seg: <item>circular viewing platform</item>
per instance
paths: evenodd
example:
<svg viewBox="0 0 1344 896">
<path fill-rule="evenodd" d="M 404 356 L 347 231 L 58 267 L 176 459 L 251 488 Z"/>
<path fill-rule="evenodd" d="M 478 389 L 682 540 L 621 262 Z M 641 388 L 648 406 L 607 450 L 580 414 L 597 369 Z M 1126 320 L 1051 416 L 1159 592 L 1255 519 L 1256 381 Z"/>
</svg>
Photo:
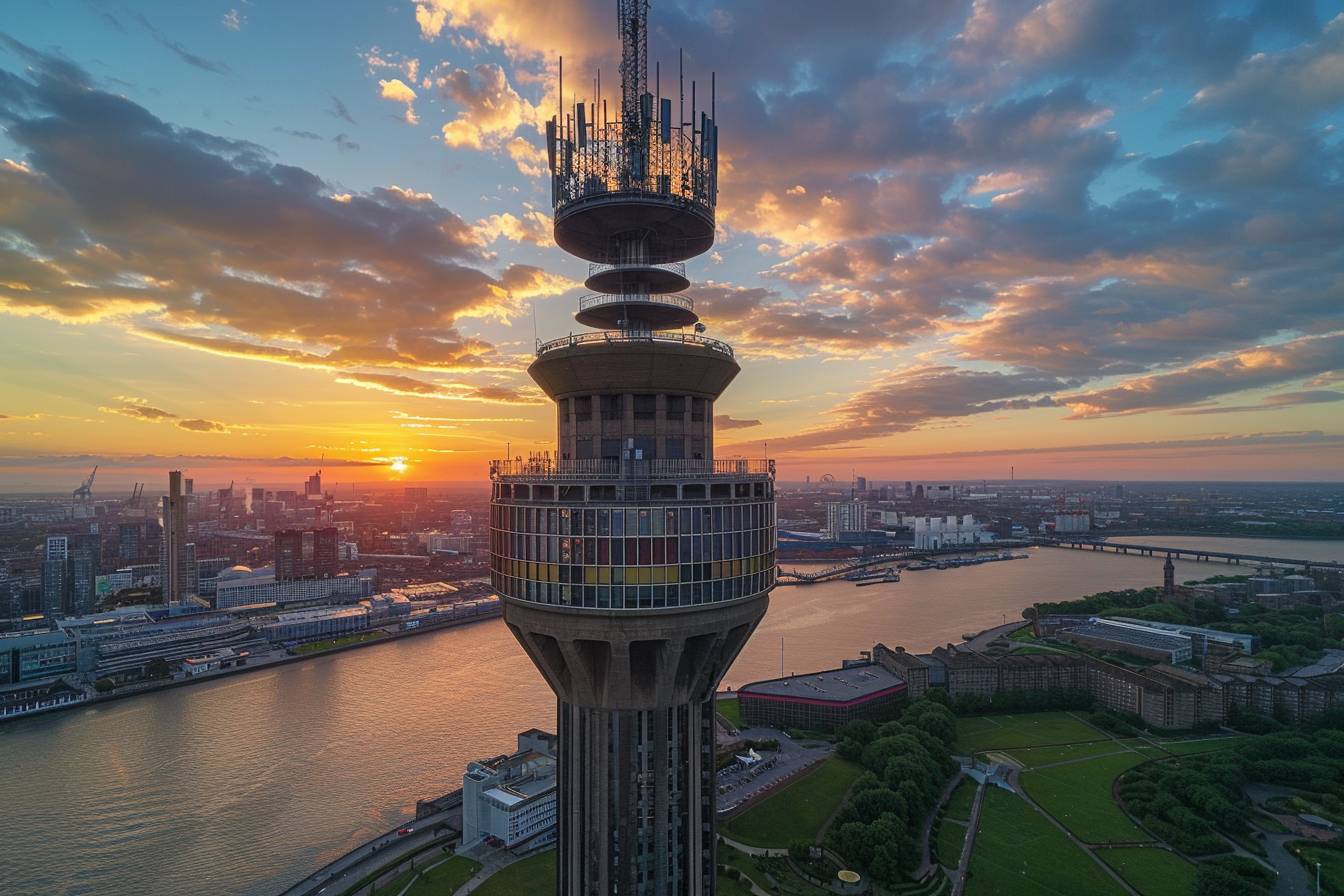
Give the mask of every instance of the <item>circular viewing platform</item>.
<svg viewBox="0 0 1344 896">
<path fill-rule="evenodd" d="M 686 276 L 684 263 L 678 262 L 662 264 L 654 263 L 627 262 L 618 264 L 590 263 L 588 277 L 585 283 L 586 288 L 596 293 L 618 294 L 633 291 L 661 294 L 675 293 L 687 289 L 691 283 Z M 636 286 L 638 290 L 628 290 L 629 286 Z"/>
<path fill-rule="evenodd" d="M 575 318 L 578 323 L 603 330 L 616 330 L 628 325 L 628 321 L 636 321 L 654 331 L 676 329 L 694 325 L 699 319 L 694 311 L 692 299 L 679 295 L 647 295 L 643 296 L 596 294 L 583 297 Z"/>
<path fill-rule="evenodd" d="M 681 261 L 704 253 L 712 247 L 715 235 L 714 213 L 710 206 L 676 194 L 634 190 L 612 191 L 596 189 L 590 193 L 556 204 L 554 215 L 554 234 L 556 242 L 565 251 L 591 262 L 608 263 L 618 261 L 622 238 L 634 234 L 641 235 L 649 257 L 667 261 Z"/>
<path fill-rule="evenodd" d="M 551 352 L 567 348 L 591 344 L 622 345 L 631 344 L 672 345 L 683 345 L 701 347 L 733 359 L 733 350 L 730 345 L 722 341 L 694 334 L 676 333 L 645 333 L 641 334 L 606 331 L 602 332 L 573 335 L 539 343 L 536 350 L 539 357 Z"/>
</svg>

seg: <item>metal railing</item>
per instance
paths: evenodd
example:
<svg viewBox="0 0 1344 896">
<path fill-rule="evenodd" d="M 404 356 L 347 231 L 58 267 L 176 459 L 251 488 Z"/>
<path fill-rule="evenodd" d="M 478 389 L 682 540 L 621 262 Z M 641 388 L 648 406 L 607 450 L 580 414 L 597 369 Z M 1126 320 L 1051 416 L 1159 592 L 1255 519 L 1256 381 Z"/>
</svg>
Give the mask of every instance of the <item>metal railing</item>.
<svg viewBox="0 0 1344 896">
<path fill-rule="evenodd" d="M 635 305 L 652 303 L 671 306 L 688 310 L 693 310 L 693 301 L 687 296 L 676 294 L 650 294 L 640 295 L 597 293 L 583 296 L 580 300 L 579 307 L 580 311 L 593 307 L 611 305 Z"/>
<path fill-rule="evenodd" d="M 628 333 L 613 331 L 602 331 L 568 336 L 544 342 L 538 342 L 536 352 L 538 356 L 551 351 L 583 344 L 604 343 L 612 344 L 635 343 L 677 343 L 700 346 L 733 358 L 733 348 L 726 343 L 718 340 L 694 334 L 661 332 L 651 333 Z"/>
<path fill-rule="evenodd" d="M 659 459 L 650 460 L 572 459 L 556 459 L 545 457 L 493 460 L 490 464 L 490 479 L 513 477 L 528 479 L 617 479 L 621 478 L 644 479 L 648 478 L 671 479 L 713 477 L 773 476 L 775 472 L 774 459 L 729 459 L 695 460 Z"/>
<path fill-rule="evenodd" d="M 588 275 L 590 278 L 596 275 L 624 268 L 640 269 L 657 268 L 668 270 L 677 275 L 685 277 L 685 262 L 660 262 L 636 260 L 633 252 L 630 260 L 623 260 L 619 263 L 610 263 L 590 262 Z M 638 248 L 643 249 L 642 245 Z"/>
<path fill-rule="evenodd" d="M 622 195 L 643 198 L 652 195 L 681 204 L 697 207 L 712 216 L 717 192 L 716 172 L 717 154 L 713 138 L 696 131 L 694 136 L 676 128 L 671 129 L 666 143 L 662 141 L 657 121 L 652 122 L 652 132 L 643 129 L 632 139 L 628 139 L 621 121 L 610 121 L 599 124 L 590 122 L 581 141 L 576 133 L 562 135 L 555 145 L 552 175 L 553 206 L 558 213 L 567 205 L 594 197 Z"/>
</svg>

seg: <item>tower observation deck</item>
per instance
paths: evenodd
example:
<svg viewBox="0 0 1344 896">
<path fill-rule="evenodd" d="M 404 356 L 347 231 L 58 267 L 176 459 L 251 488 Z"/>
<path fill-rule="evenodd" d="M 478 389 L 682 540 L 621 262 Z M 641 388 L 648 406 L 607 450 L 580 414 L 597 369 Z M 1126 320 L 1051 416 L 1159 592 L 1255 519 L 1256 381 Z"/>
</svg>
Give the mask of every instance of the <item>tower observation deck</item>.
<svg viewBox="0 0 1344 896">
<path fill-rule="evenodd" d="M 620 109 L 612 116 L 600 98 L 576 103 L 546 124 L 556 243 L 591 264 L 576 319 L 596 331 L 540 343 L 528 373 L 557 405 L 557 450 L 492 462 L 491 581 L 504 600 L 507 625 L 557 694 L 560 745 L 558 881 L 562 896 L 704 896 L 715 893 L 715 756 L 713 695 L 725 672 L 765 613 L 775 578 L 776 528 L 772 461 L 714 458 L 713 405 L 740 370 L 729 344 L 704 336 L 691 299 L 678 294 L 689 285 L 683 263 L 713 246 L 718 148 L 712 88 L 708 109 L 698 109 L 693 82 L 689 106 L 647 91 L 647 0 L 617 0 L 622 50 Z"/>
</svg>

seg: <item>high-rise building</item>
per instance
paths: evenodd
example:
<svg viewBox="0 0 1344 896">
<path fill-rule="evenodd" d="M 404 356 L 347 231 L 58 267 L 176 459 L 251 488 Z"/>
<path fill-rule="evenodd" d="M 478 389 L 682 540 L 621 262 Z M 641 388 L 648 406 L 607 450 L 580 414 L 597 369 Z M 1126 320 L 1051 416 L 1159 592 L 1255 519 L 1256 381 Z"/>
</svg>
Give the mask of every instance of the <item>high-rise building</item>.
<svg viewBox="0 0 1344 896">
<path fill-rule="evenodd" d="M 840 540 L 844 533 L 867 531 L 867 520 L 868 506 L 865 502 L 851 501 L 847 502 L 827 502 L 827 520 L 826 527 L 827 537 L 832 540 Z"/>
<path fill-rule="evenodd" d="M 189 551 L 187 524 L 186 497 L 182 492 L 183 478 L 180 471 L 171 471 L 169 475 L 169 493 L 162 498 L 162 529 L 161 572 L 160 576 L 165 604 L 171 605 L 193 594 L 195 590 L 194 544 Z"/>
<path fill-rule="evenodd" d="M 314 530 L 284 530 L 276 532 L 274 537 L 275 575 L 277 581 L 289 581 L 314 578 L 331 578 L 339 572 L 339 531 L 333 527 Z"/>
<path fill-rule="evenodd" d="M 864 495 L 868 490 L 868 485 L 866 477 L 862 476 L 856 476 L 856 491 L 858 495 Z"/>
<path fill-rule="evenodd" d="M 714 460 L 713 404 L 740 370 L 729 345 L 705 336 L 686 289 L 685 260 L 711 249 L 715 234 L 717 127 L 710 108 L 683 109 L 647 91 L 647 2 L 621 0 L 622 99 L 614 120 L 583 103 L 546 123 L 556 243 L 591 264 L 576 320 L 601 330 L 542 343 L 528 372 L 558 407 L 557 453 L 492 463 L 491 547 L 493 584 L 505 602 L 505 621 L 558 696 L 558 892 L 566 896 L 715 893 L 715 768 L 713 696 L 718 683 L 766 611 L 775 576 L 774 466 L 766 460 Z"/>
<path fill-rule="evenodd" d="M 48 536 L 46 540 L 42 569 L 42 613 L 51 618 L 64 615 L 70 589 L 69 536 Z"/>
<path fill-rule="evenodd" d="M 102 559 L 101 540 L 95 526 L 94 532 L 71 539 L 69 552 L 70 562 L 69 596 L 66 608 L 67 613 L 79 616 L 95 611 L 98 602 L 97 581 Z"/>
<path fill-rule="evenodd" d="M 320 470 L 306 478 L 304 493 L 309 499 L 322 497 L 321 471 Z"/>
</svg>

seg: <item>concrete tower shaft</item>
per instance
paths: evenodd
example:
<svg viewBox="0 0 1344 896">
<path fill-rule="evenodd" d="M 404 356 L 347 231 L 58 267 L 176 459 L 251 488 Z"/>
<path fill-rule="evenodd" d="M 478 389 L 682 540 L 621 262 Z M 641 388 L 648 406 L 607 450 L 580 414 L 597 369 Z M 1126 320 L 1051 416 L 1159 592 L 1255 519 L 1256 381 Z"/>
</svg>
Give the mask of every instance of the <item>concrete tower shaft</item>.
<svg viewBox="0 0 1344 896">
<path fill-rule="evenodd" d="M 715 893 L 715 756 L 713 695 L 723 676 L 765 613 L 775 578 L 776 532 L 773 464 L 767 460 L 714 460 L 714 404 L 740 370 L 729 344 L 705 337 L 689 297 L 684 262 L 713 245 L 718 130 L 711 115 L 690 108 L 647 92 L 647 0 L 617 0 L 622 52 L 622 107 L 614 120 L 600 103 L 579 102 L 547 123 L 557 244 L 590 263 L 587 285 L 596 292 L 581 299 L 576 320 L 601 330 L 540 343 L 528 373 L 557 405 L 557 450 L 492 462 L 491 582 L 504 600 L 506 623 L 557 695 L 560 745 L 558 878 L 562 896 L 704 896 Z"/>
</svg>

